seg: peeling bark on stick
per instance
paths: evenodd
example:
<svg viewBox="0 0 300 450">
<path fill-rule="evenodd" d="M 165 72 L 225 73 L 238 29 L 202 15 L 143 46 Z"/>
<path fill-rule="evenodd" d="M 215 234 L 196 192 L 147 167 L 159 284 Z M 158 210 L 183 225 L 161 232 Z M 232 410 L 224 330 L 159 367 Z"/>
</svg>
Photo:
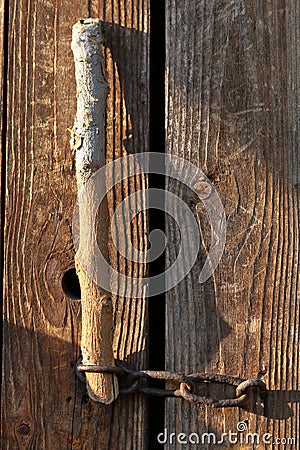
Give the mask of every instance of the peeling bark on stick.
<svg viewBox="0 0 300 450">
<path fill-rule="evenodd" d="M 105 111 L 108 86 L 102 72 L 102 64 L 101 48 L 102 36 L 99 19 L 87 19 L 78 21 L 73 27 L 72 46 L 75 62 L 75 72 L 77 87 L 77 114 L 72 134 L 71 147 L 76 153 L 76 172 L 78 192 L 79 219 L 80 225 L 87 220 L 81 220 L 82 215 L 92 215 L 92 211 L 88 211 L 80 202 L 80 193 L 92 175 L 101 167 L 105 165 Z M 75 264 L 80 283 L 82 307 L 82 333 L 81 346 L 84 365 L 114 365 L 113 348 L 113 308 L 112 301 L 107 292 L 97 285 L 84 270 L 78 257 Z M 118 384 L 116 376 L 108 373 L 86 373 L 88 393 L 92 399 L 109 405 L 118 395 Z M 104 257 L 108 258 L 107 243 L 107 221 L 108 213 L 106 204 L 102 201 L 98 216 L 98 243 Z M 86 242 L 84 235 L 91 231 L 80 228 L 80 238 Z M 92 255 L 93 248 L 84 248 L 85 255 Z M 91 199 L 91 205 L 95 204 L 95 199 Z"/>
</svg>

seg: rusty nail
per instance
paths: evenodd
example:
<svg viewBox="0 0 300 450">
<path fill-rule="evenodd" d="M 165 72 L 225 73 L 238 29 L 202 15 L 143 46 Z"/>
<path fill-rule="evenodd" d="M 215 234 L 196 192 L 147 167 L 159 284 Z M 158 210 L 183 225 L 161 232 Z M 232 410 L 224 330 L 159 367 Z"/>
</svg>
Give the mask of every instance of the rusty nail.
<svg viewBox="0 0 300 450">
<path fill-rule="evenodd" d="M 268 370 L 268 369 L 266 364 L 262 364 L 259 370 L 259 376 L 263 376 L 266 375 L 266 374 Z"/>
<path fill-rule="evenodd" d="M 196 182 L 193 187 L 196 191 L 198 195 L 201 199 L 206 199 L 211 195 L 212 191 L 212 186 L 209 182 L 204 180 L 199 180 L 201 181 Z"/>
</svg>

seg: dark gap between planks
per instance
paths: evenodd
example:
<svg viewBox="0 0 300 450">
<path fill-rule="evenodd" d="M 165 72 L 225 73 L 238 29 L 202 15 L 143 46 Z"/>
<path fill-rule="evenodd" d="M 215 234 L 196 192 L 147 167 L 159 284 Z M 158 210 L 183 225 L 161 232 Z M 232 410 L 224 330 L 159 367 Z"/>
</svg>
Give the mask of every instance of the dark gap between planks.
<svg viewBox="0 0 300 450">
<path fill-rule="evenodd" d="M 150 0 L 150 12 L 151 16 L 150 37 L 150 152 L 165 152 L 165 75 L 165 1 Z M 149 297 L 149 368 L 155 370 L 165 370 L 165 294 Z M 154 450 L 162 447 L 157 440 L 157 436 L 164 428 L 164 398 L 149 397 L 149 439 L 148 448 Z M 149 210 L 149 232 L 156 229 L 160 229 L 165 232 L 165 215 L 163 211 L 157 210 Z M 165 271 L 165 254 L 163 253 L 159 258 L 149 264 L 149 276 L 151 277 Z M 156 188 L 162 190 L 162 196 L 165 189 L 165 177 L 155 174 L 149 174 L 149 188 Z M 155 387 L 164 388 L 164 383 L 155 383 Z"/>
</svg>

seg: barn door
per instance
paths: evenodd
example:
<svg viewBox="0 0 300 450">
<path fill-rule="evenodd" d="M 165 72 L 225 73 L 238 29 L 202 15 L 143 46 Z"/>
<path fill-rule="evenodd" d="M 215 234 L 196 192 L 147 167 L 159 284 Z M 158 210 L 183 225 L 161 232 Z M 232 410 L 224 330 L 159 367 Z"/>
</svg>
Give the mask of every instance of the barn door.
<svg viewBox="0 0 300 450">
<path fill-rule="evenodd" d="M 130 449 L 299 448 L 299 295 L 298 291 L 299 201 L 299 39 L 300 7 L 298 1 L 195 0 L 158 2 L 109 0 L 89 1 L 1 0 L 0 20 L 3 43 L 1 48 L 2 162 L 1 176 L 2 212 L 1 262 L 3 269 L 2 433 L 1 449 Z M 243 405 L 219 408 L 193 401 L 196 396 L 217 401 L 235 398 L 236 387 L 224 382 L 196 383 L 192 392 L 185 386 L 185 395 L 178 395 L 179 382 L 149 381 L 152 393 L 168 389 L 171 399 L 139 392 L 121 395 L 110 406 L 92 401 L 75 369 L 80 356 L 81 322 L 81 294 L 75 269 L 72 227 L 76 195 L 75 157 L 68 144 L 76 110 L 76 93 L 71 38 L 72 26 L 80 17 L 100 17 L 104 34 L 103 67 L 109 87 L 106 110 L 106 162 L 148 151 L 160 153 L 152 164 L 155 174 L 137 173 L 117 184 L 107 195 L 108 218 L 126 197 L 141 190 L 160 187 L 165 211 L 149 209 L 135 216 L 128 231 L 134 247 L 142 252 L 149 249 L 148 232 L 160 227 L 166 234 L 166 249 L 156 262 L 135 261 L 118 253 L 111 238 L 108 242 L 109 261 L 115 269 L 129 277 L 150 278 L 173 267 L 172 277 L 165 276 L 165 289 L 156 289 L 152 282 L 138 299 L 128 288 L 114 296 L 114 357 L 131 369 L 158 369 L 185 375 L 193 373 L 214 374 L 264 381 L 269 391 L 266 400 L 257 388 L 251 388 Z M 128 232 L 127 223 L 119 223 L 119 240 Z M 157 163 L 165 153 L 165 159 L 159 169 Z"/>
</svg>

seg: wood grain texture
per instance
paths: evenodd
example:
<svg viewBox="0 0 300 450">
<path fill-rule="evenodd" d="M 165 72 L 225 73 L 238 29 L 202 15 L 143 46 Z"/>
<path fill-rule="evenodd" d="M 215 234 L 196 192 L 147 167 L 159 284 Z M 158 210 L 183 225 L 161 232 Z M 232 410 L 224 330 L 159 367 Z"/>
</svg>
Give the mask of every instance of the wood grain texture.
<svg viewBox="0 0 300 450">
<path fill-rule="evenodd" d="M 249 432 L 271 433 L 274 438 L 296 438 L 297 445 L 283 444 L 275 448 L 300 448 L 299 333 L 299 102 L 300 98 L 299 35 L 300 10 L 299 1 L 208 1 L 204 0 L 184 1 L 168 0 L 166 12 L 167 46 L 166 72 L 167 76 L 167 152 L 184 157 L 202 169 L 214 184 L 224 204 L 228 224 L 226 248 L 220 264 L 212 278 L 203 285 L 198 285 L 198 277 L 205 259 L 205 249 L 209 244 L 209 225 L 203 208 L 197 207 L 179 185 L 169 182 L 168 188 L 186 200 L 197 216 L 203 238 L 202 247 L 197 263 L 185 280 L 167 294 L 167 322 L 166 369 L 187 373 L 206 371 L 256 378 L 261 370 L 268 369 L 263 379 L 271 391 L 265 407 L 250 404 L 244 409 L 213 410 L 207 407 L 191 405 L 172 399 L 166 401 L 166 426 L 170 433 L 213 432 L 220 436 L 222 432 L 236 431 L 237 421 L 246 420 Z M 174 242 L 180 242 L 180 234 L 170 218 L 167 225 L 169 244 L 167 260 L 170 264 L 176 257 Z M 168 449 L 184 448 L 176 443 L 165 445 Z M 233 448 L 266 448 L 261 446 L 238 446 Z M 204 443 L 200 448 L 217 448 Z"/>
<path fill-rule="evenodd" d="M 4 100 L 3 94 L 4 83 L 3 85 L 4 80 L 4 76 L 5 58 L 6 57 L 5 50 L 6 37 L 5 36 L 5 4 L 4 0 L 1 0 L 0 5 L 0 59 L 1 63 L 0 80 L 0 99 L 1 111 L 3 111 L 4 105 Z M 1 135 L 2 137 L 3 123 L 3 114 L 1 114 L 0 125 L 0 129 Z"/>
<path fill-rule="evenodd" d="M 9 1 L 8 100 L 6 214 L 5 234 L 4 355 L 2 398 L 2 437 L 1 448 L 56 449 L 145 449 L 147 437 L 146 401 L 139 397 L 121 398 L 110 406 L 98 405 L 87 397 L 84 384 L 78 381 L 74 374 L 74 367 L 80 353 L 81 323 L 80 302 L 72 300 L 63 292 L 61 284 L 63 274 L 74 266 L 74 252 L 71 232 L 72 218 L 76 197 L 75 157 L 70 152 L 68 128 L 72 127 L 76 109 L 76 95 L 73 57 L 70 46 L 72 25 L 80 18 L 91 15 L 104 21 L 105 37 L 105 68 L 110 89 L 107 113 L 107 150 L 108 161 L 132 151 L 146 151 L 148 143 L 148 3 L 141 0 L 132 0 L 130 8 L 122 1 L 83 2 L 79 1 Z M 126 361 L 132 367 L 146 367 L 146 325 L 147 315 L 145 299 L 134 301 L 121 297 L 115 300 L 115 357 Z M 147 180 L 133 178 L 111 194 L 109 201 L 111 214 L 116 203 Z M 144 248 L 147 218 L 141 214 L 133 225 L 132 235 L 139 237 L 138 248 Z M 122 266 L 125 273 L 145 273 L 145 267 L 132 264 L 126 265 L 111 247 L 110 257 L 115 267 Z"/>
</svg>

